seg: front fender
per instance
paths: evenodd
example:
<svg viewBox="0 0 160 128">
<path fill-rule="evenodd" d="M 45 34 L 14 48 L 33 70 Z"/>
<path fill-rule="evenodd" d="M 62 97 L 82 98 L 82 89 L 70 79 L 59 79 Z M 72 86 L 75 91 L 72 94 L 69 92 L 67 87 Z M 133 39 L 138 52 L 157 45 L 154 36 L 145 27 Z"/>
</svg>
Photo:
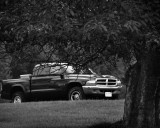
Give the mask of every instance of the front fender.
<svg viewBox="0 0 160 128">
<path fill-rule="evenodd" d="M 26 90 L 22 84 L 13 84 L 11 90 L 12 91 L 16 88 L 18 88 L 22 90 L 24 93 L 25 91 Z"/>
<path fill-rule="evenodd" d="M 86 85 L 87 80 L 72 80 L 68 81 L 67 85 L 72 85 L 70 84 L 74 85 L 72 84 L 79 84 L 77 85 L 82 86 Z"/>
</svg>

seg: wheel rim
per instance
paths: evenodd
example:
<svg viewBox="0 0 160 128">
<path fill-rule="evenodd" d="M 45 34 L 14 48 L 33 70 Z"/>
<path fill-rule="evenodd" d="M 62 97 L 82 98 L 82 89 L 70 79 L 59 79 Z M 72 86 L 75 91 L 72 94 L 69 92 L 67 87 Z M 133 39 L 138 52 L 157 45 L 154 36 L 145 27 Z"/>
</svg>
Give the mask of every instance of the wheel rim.
<svg viewBox="0 0 160 128">
<path fill-rule="evenodd" d="M 20 96 L 15 96 L 14 99 L 14 103 L 22 103 L 22 100 Z"/>
<path fill-rule="evenodd" d="M 72 92 L 71 96 L 71 100 L 80 100 L 81 98 L 81 94 L 79 93 L 81 92 L 75 91 L 73 92 Z"/>
</svg>

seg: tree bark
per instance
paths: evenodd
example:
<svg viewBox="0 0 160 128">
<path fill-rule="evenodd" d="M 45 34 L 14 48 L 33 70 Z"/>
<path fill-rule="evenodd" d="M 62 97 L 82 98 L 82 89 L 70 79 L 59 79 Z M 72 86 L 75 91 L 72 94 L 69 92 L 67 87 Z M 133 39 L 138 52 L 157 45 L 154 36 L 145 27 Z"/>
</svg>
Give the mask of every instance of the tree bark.
<svg viewBox="0 0 160 128">
<path fill-rule="evenodd" d="M 125 102 L 124 114 L 124 118 L 125 126 L 128 128 L 160 128 L 160 85 L 159 81 L 160 71 L 160 57 L 158 53 L 156 51 L 150 50 L 140 58 L 142 59 L 136 63 L 131 69 L 130 67 L 129 75 L 128 73 L 129 77 L 127 87 L 127 92 Z"/>
</svg>

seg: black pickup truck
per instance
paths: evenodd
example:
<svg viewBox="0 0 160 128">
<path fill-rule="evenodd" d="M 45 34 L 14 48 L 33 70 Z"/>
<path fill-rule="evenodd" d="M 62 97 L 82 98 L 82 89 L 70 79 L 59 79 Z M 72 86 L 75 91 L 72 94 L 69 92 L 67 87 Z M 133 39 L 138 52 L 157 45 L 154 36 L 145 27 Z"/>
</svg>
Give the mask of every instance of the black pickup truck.
<svg viewBox="0 0 160 128">
<path fill-rule="evenodd" d="M 102 95 L 106 97 L 112 97 L 115 95 L 117 96 L 120 92 L 121 87 L 122 89 L 121 83 L 120 81 L 113 77 L 109 78 L 100 77 L 90 69 L 76 73 L 72 67 L 67 65 L 54 63 L 49 63 L 45 64 L 39 64 L 35 66 L 33 70 L 33 74 L 29 74 L 21 75 L 19 79 L 12 79 L 2 80 L 1 83 L 2 89 L 1 94 L 1 98 L 4 99 L 8 99 L 12 101 L 14 103 L 19 103 L 30 100 L 43 99 L 53 99 L 61 97 L 70 100 L 80 100 L 85 98 L 85 96 L 92 95 Z"/>
</svg>

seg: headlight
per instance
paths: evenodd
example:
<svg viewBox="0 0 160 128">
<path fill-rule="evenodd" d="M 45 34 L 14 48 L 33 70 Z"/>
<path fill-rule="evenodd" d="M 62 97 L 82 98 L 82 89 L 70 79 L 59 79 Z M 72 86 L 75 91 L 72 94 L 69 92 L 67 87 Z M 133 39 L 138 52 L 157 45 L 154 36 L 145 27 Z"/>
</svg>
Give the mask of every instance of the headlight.
<svg viewBox="0 0 160 128">
<path fill-rule="evenodd" d="M 119 80 L 117 80 L 117 85 L 121 85 L 121 81 Z"/>
<path fill-rule="evenodd" d="M 96 81 L 95 80 L 91 80 L 86 82 L 86 86 L 95 86 L 96 85 Z"/>
</svg>

